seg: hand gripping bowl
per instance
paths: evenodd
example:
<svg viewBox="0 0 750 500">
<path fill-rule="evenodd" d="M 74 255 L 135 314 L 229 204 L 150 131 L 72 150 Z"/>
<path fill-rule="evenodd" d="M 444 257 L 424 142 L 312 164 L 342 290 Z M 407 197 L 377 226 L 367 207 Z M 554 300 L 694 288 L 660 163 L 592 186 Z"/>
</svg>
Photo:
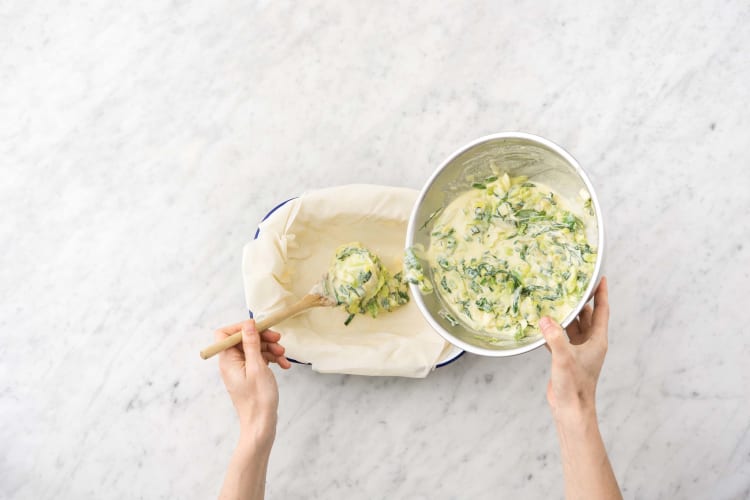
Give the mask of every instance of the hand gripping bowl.
<svg viewBox="0 0 750 500">
<path fill-rule="evenodd" d="M 409 220 L 405 247 L 429 248 L 430 224 L 425 223 L 435 211 L 449 203 L 459 195 L 472 188 L 472 179 L 484 178 L 495 173 L 498 169 L 512 176 L 527 175 L 530 181 L 536 181 L 548 185 L 570 200 L 576 198 L 582 189 L 589 193 L 594 211 L 595 227 L 587 227 L 589 242 L 598 248 L 593 274 L 582 297 L 562 322 L 563 328 L 571 323 L 591 297 L 602 275 L 605 247 L 603 220 L 600 206 L 594 189 L 587 175 L 575 159 L 561 147 L 543 138 L 526 133 L 512 132 L 494 134 L 480 138 L 455 152 L 434 173 L 420 193 Z M 545 344 L 544 338 L 539 335 L 500 343 L 490 343 L 480 337 L 483 332 L 476 332 L 461 323 L 454 326 L 438 313 L 444 308 L 437 291 L 424 296 L 414 283 L 409 286 L 416 304 L 433 329 L 450 343 L 466 351 L 479 355 L 501 357 L 522 354 Z M 436 290 L 429 264 L 422 262 L 426 277 Z"/>
</svg>

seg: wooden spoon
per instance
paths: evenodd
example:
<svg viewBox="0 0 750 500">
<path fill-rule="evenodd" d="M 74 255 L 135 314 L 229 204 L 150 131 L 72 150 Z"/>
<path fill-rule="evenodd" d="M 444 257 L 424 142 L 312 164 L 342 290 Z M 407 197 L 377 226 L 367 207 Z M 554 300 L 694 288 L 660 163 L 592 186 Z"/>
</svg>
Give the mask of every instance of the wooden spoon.
<svg viewBox="0 0 750 500">
<path fill-rule="evenodd" d="M 316 293 L 315 289 L 304 296 L 297 302 L 285 308 L 270 314 L 260 320 L 256 324 L 256 328 L 259 333 L 269 328 L 278 323 L 310 308 L 325 306 L 336 306 L 336 301 L 320 293 Z M 201 350 L 200 355 L 202 359 L 207 359 L 226 349 L 241 343 L 242 337 L 241 331 L 232 335 Z"/>
<path fill-rule="evenodd" d="M 256 328 L 259 333 L 292 316 L 314 307 L 343 305 L 352 306 L 374 298 L 383 284 L 382 265 L 377 257 L 357 242 L 340 246 L 336 251 L 329 272 L 299 301 L 286 308 L 271 314 L 256 323 Z M 207 359 L 224 350 L 241 342 L 242 333 L 238 332 L 202 350 L 200 354 L 203 359 Z"/>
</svg>

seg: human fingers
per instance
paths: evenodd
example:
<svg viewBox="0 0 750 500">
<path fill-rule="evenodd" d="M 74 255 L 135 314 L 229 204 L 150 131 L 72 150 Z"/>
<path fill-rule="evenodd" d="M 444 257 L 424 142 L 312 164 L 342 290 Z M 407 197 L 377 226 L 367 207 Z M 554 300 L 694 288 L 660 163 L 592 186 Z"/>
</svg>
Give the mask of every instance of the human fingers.
<svg viewBox="0 0 750 500">
<path fill-rule="evenodd" d="M 591 305 L 586 304 L 583 308 L 579 314 L 579 322 L 583 330 L 589 330 L 591 326 L 591 322 L 592 316 L 593 311 Z"/>
<path fill-rule="evenodd" d="M 242 346 L 244 353 L 247 367 L 253 362 L 262 362 L 261 351 L 261 345 L 260 336 L 256 329 L 254 320 L 248 320 L 242 323 Z"/>
<path fill-rule="evenodd" d="M 540 319 L 539 325 L 543 335 L 552 352 L 553 361 L 558 360 L 561 362 L 566 361 L 571 355 L 567 345 L 568 342 L 560 325 L 550 318 L 546 316 Z"/>
<path fill-rule="evenodd" d="M 578 318 L 574 318 L 571 322 L 565 329 L 566 332 L 570 340 L 570 343 L 574 345 L 578 345 L 582 343 L 586 340 L 585 335 L 585 331 L 581 327 Z"/>
<path fill-rule="evenodd" d="M 262 351 L 260 354 L 266 364 L 273 362 L 277 362 L 276 361 L 277 356 L 271 353 L 266 351 Z"/>
<path fill-rule="evenodd" d="M 608 324 L 610 312 L 608 298 L 608 289 L 606 277 L 603 277 L 596 291 L 594 299 L 595 305 L 592 317 L 592 335 L 600 336 L 606 341 L 608 337 Z"/>
<path fill-rule="evenodd" d="M 286 360 L 286 357 L 282 355 L 276 355 L 272 353 L 268 352 L 261 352 L 261 358 L 268 363 L 279 363 L 280 360 Z"/>
<path fill-rule="evenodd" d="M 279 356 L 277 359 L 277 364 L 283 369 L 287 369 L 291 368 L 292 365 L 290 361 L 284 356 Z"/>
<path fill-rule="evenodd" d="M 281 334 L 278 332 L 271 330 L 266 330 L 262 332 L 261 333 L 261 340 L 267 342 L 278 342 L 281 338 Z"/>
<path fill-rule="evenodd" d="M 244 362 L 244 355 L 241 349 L 236 346 L 222 350 L 219 354 L 219 360 L 220 368 L 226 368 L 233 364 Z M 221 328 L 214 332 L 215 341 L 218 342 L 235 333 L 234 327 L 240 324 Z"/>
<path fill-rule="evenodd" d="M 291 364 L 285 356 L 278 356 L 274 355 L 269 352 L 263 352 L 262 354 L 263 360 L 267 363 L 265 364 L 272 363 L 277 363 L 281 368 L 285 369 L 289 369 L 291 366 Z"/>
<path fill-rule="evenodd" d="M 285 351 L 284 347 L 277 343 L 271 343 L 261 342 L 261 352 L 269 352 L 277 356 L 283 355 Z"/>
</svg>

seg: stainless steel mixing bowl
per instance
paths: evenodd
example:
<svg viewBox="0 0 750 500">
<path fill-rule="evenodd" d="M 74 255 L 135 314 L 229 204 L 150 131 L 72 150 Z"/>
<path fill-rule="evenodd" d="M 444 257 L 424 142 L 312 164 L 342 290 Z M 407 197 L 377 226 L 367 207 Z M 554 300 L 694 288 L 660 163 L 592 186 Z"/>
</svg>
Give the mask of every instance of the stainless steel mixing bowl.
<svg viewBox="0 0 750 500">
<path fill-rule="evenodd" d="M 594 189 L 586 173 L 572 156 L 559 146 L 546 139 L 526 133 L 512 132 L 489 135 L 476 140 L 455 152 L 434 173 L 423 188 L 411 214 L 407 230 L 406 247 L 429 247 L 429 235 L 432 225 L 424 223 L 437 209 L 448 204 L 460 194 L 470 189 L 474 179 L 482 179 L 493 174 L 492 165 L 512 176 L 523 175 L 553 188 L 566 198 L 575 199 L 582 188 L 590 194 L 595 212 L 595 227 L 587 227 L 589 241 L 599 248 L 593 274 L 582 298 L 562 322 L 563 327 L 567 326 L 579 313 L 594 291 L 601 277 L 605 251 L 604 230 L 601 209 Z M 544 344 L 544 339 L 541 335 L 522 339 L 518 341 L 510 340 L 499 343 L 490 343 L 478 337 L 484 332 L 476 332 L 461 324 L 453 326 L 438 313 L 444 306 L 437 291 L 423 296 L 413 283 L 410 287 L 415 301 L 425 318 L 436 331 L 450 343 L 472 353 L 488 356 L 509 356 L 528 352 Z M 426 277 L 432 281 L 432 274 L 427 263 L 422 262 Z"/>
</svg>

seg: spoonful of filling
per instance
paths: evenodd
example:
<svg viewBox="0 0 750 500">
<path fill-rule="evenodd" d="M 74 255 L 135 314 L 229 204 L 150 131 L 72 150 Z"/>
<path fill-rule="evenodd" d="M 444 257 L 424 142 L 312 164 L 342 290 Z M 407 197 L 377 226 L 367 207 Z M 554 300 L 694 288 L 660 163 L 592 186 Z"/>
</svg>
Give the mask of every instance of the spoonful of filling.
<svg viewBox="0 0 750 500">
<path fill-rule="evenodd" d="M 385 268 L 378 257 L 357 241 L 340 246 L 336 251 L 328 272 L 321 282 L 322 294 L 336 301 L 336 305 L 342 305 L 349 314 L 345 324 L 349 324 L 356 314 L 368 314 L 374 318 L 382 311 L 389 312 L 409 301 L 407 284 L 402 280 L 400 272 L 393 275 Z"/>
</svg>

